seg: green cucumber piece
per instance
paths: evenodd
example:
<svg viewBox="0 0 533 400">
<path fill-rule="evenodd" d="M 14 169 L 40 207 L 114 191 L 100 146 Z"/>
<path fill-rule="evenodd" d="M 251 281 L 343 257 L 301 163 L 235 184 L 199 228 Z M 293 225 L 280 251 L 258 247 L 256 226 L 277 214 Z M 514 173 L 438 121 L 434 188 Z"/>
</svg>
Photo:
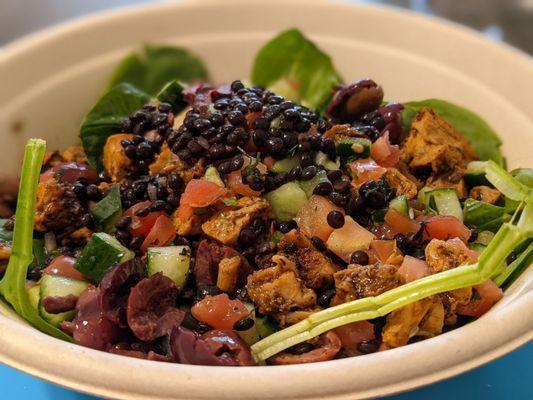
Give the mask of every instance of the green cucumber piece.
<svg viewBox="0 0 533 400">
<path fill-rule="evenodd" d="M 495 235 L 493 232 L 489 231 L 482 231 L 478 233 L 478 237 L 476 238 L 475 243 L 478 243 L 483 245 L 488 246 L 488 245 Z"/>
<path fill-rule="evenodd" d="M 339 140 L 336 144 L 336 149 L 337 155 L 342 158 L 346 158 L 348 162 L 354 161 L 355 159 L 362 158 L 367 158 L 370 156 L 371 142 L 369 139 L 356 137 L 347 137 Z"/>
<path fill-rule="evenodd" d="M 279 330 L 279 329 L 275 323 L 267 316 L 263 316 L 261 317 L 256 317 L 255 322 L 255 326 L 260 337 L 262 339 L 267 337 Z"/>
<path fill-rule="evenodd" d="M 292 170 L 295 166 L 299 164 L 299 157 L 295 156 L 291 156 L 293 157 L 288 157 L 277 161 L 274 163 L 270 169 L 271 172 L 276 173 L 288 172 Z"/>
<path fill-rule="evenodd" d="M 293 219 L 301 208 L 307 203 L 307 197 L 306 193 L 297 182 L 289 182 L 266 194 L 265 197 L 271 206 L 274 214 L 278 220 L 284 221 L 288 221 Z"/>
<path fill-rule="evenodd" d="M 41 278 L 39 296 L 40 297 L 39 306 L 39 312 L 43 319 L 56 326 L 59 326 L 64 320 L 71 319 L 74 315 L 75 310 L 57 314 L 51 314 L 45 311 L 44 306 L 40 303 L 44 297 L 51 296 L 56 296 L 65 297 L 71 295 L 78 297 L 87 289 L 88 283 L 86 282 L 64 277 L 55 275 L 45 275 Z"/>
<path fill-rule="evenodd" d="M 90 241 L 82 251 L 73 267 L 85 276 L 98 283 L 111 266 L 128 261 L 134 257 L 134 253 L 119 243 L 117 239 L 105 233 L 94 233 Z"/>
<path fill-rule="evenodd" d="M 505 212 L 505 208 L 468 198 L 464 204 L 464 221 L 466 225 L 472 225 L 479 229 L 479 230 L 486 231 L 496 232 L 504 222 L 511 220 L 511 215 Z"/>
<path fill-rule="evenodd" d="M 319 150 L 316 154 L 315 159 L 315 163 L 318 165 L 322 165 L 325 169 L 329 171 L 339 169 L 340 167 L 340 158 L 338 158 L 334 161 L 331 160 L 326 154 Z"/>
<path fill-rule="evenodd" d="M 204 176 L 205 180 L 212 182 L 216 184 L 221 187 L 225 187 L 225 185 L 220 176 L 218 171 L 216 167 L 212 166 L 211 166 L 207 168 Z"/>
<path fill-rule="evenodd" d="M 464 175 L 464 179 L 466 184 L 470 187 L 478 186 L 483 185 L 492 187 L 492 184 L 487 180 L 486 175 L 485 168 L 487 163 L 483 161 L 471 161 L 468 165 Z"/>
<path fill-rule="evenodd" d="M 407 215 L 405 216 L 410 216 L 410 209 L 408 201 L 406 195 L 401 195 L 391 200 L 389 204 L 389 208 L 391 208 L 402 214 Z"/>
<path fill-rule="evenodd" d="M 454 216 L 461 221 L 463 221 L 463 211 L 456 192 L 454 189 L 448 188 L 440 188 L 438 189 L 432 189 L 424 192 L 423 194 L 424 202 L 426 206 L 436 211 L 440 215 Z"/>
<path fill-rule="evenodd" d="M 184 287 L 190 270 L 191 252 L 189 246 L 170 246 L 166 247 L 152 247 L 147 249 L 147 268 L 149 277 L 159 272 L 171 279 L 179 289 Z"/>
<path fill-rule="evenodd" d="M 39 309 L 40 291 L 40 285 L 36 285 L 26 290 L 30 301 L 30 303 L 35 309 Z"/>
<path fill-rule="evenodd" d="M 314 190 L 317 185 L 323 182 L 329 182 L 326 171 L 320 169 L 312 179 L 305 181 L 298 181 L 298 183 L 300 187 L 305 193 L 307 197 L 310 197 L 313 193 Z"/>
<path fill-rule="evenodd" d="M 481 243 L 475 242 L 471 243 L 468 243 L 468 248 L 477 252 L 479 257 L 483 252 L 487 247 L 487 246 Z"/>
<path fill-rule="evenodd" d="M 96 227 L 97 231 L 110 233 L 115 230 L 114 225 L 122 215 L 122 209 L 119 186 L 118 185 L 114 185 L 108 194 L 91 208 L 91 214 Z"/>
</svg>

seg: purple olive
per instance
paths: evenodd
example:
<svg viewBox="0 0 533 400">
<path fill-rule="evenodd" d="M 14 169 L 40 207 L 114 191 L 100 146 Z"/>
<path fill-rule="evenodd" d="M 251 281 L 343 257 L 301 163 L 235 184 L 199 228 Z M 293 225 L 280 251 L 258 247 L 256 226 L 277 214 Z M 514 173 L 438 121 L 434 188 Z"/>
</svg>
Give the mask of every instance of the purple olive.
<svg viewBox="0 0 533 400">
<path fill-rule="evenodd" d="M 363 79 L 347 85 L 340 85 L 338 86 L 328 107 L 328 113 L 341 122 L 351 122 L 360 116 L 379 107 L 383 99 L 384 93 L 382 88 L 371 79 Z"/>
</svg>

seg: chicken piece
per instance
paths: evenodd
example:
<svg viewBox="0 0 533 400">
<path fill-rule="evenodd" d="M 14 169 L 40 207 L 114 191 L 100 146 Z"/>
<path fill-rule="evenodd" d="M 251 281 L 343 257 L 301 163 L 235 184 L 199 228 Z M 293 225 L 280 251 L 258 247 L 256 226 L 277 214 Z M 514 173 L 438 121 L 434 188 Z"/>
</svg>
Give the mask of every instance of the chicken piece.
<svg viewBox="0 0 533 400">
<path fill-rule="evenodd" d="M 496 204 L 502 194 L 496 189 L 491 188 L 487 186 L 475 186 L 470 191 L 470 197 L 476 200 L 482 201 L 491 204 Z"/>
<path fill-rule="evenodd" d="M 395 188 L 397 195 L 406 195 L 407 199 L 412 199 L 416 197 L 418 192 L 416 183 L 409 179 L 396 168 L 388 168 L 384 176 L 390 187 Z"/>
<path fill-rule="evenodd" d="M 66 162 L 66 161 L 59 151 L 55 150 L 53 151 L 46 151 L 43 161 L 43 165 L 44 169 L 48 169 L 58 165 L 60 165 Z"/>
<path fill-rule="evenodd" d="M 161 150 L 155 161 L 149 166 L 150 175 L 162 174 L 167 175 L 173 172 L 177 173 L 184 181 L 186 183 L 195 178 L 198 178 L 203 176 L 205 172 L 204 159 L 200 158 L 194 165 L 190 165 L 181 159 L 175 154 L 171 150 L 165 142 L 161 148 Z"/>
<path fill-rule="evenodd" d="M 0 243 L 0 261 L 10 260 L 9 259 L 11 255 L 12 251 L 12 250 L 11 246 L 4 244 Z"/>
<path fill-rule="evenodd" d="M 257 305 L 260 312 L 264 314 L 271 313 L 286 313 L 298 309 L 308 309 L 316 306 L 316 295 L 314 291 L 306 287 L 298 277 L 298 272 L 294 263 L 284 256 L 274 255 L 272 259 L 276 266 L 257 271 L 248 276 L 247 282 L 247 289 L 250 299 Z"/>
<path fill-rule="evenodd" d="M 431 176 L 426 182 L 426 186 L 430 188 L 450 188 L 455 190 L 459 198 L 466 198 L 468 194 L 467 188 L 465 182 L 462 178 L 457 181 L 451 181 L 449 176 L 444 175 L 436 178 Z"/>
<path fill-rule="evenodd" d="M 237 281 L 239 273 L 239 269 L 241 264 L 241 259 L 238 255 L 230 258 L 223 258 L 220 262 L 218 266 L 217 286 L 221 291 L 226 292 L 232 292 L 235 288 Z"/>
<path fill-rule="evenodd" d="M 108 137 L 103 151 L 103 164 L 111 179 L 114 182 L 120 181 L 125 178 L 131 175 L 136 169 L 134 161 L 126 156 L 125 151 L 121 143 L 122 139 L 127 139 L 131 140 L 133 136 L 132 134 L 116 134 Z"/>
<path fill-rule="evenodd" d="M 92 231 L 86 227 L 81 227 L 73 232 L 62 236 L 60 239 L 61 245 L 83 245 L 89 242 L 92 235 Z"/>
<path fill-rule="evenodd" d="M 203 213 L 193 213 L 190 219 L 186 221 L 182 221 L 179 217 L 179 208 L 173 212 L 172 216 L 172 220 L 174 225 L 176 229 L 176 233 L 180 236 L 193 236 L 198 235 L 202 233 L 202 224 L 208 220 L 211 216 L 213 212 L 209 209 L 202 209 Z"/>
<path fill-rule="evenodd" d="M 283 254 L 296 264 L 300 278 L 305 282 L 306 286 L 314 289 L 318 289 L 330 285 L 333 281 L 333 274 L 341 269 L 327 257 L 316 249 L 312 242 L 303 234 L 298 230 L 294 229 L 283 236 L 278 245 Z"/>
<path fill-rule="evenodd" d="M 51 179 L 44 182 L 40 182 L 37 187 L 37 194 L 35 214 L 35 225 L 34 229 L 41 232 L 45 232 L 51 230 L 58 230 L 66 228 L 73 231 L 81 225 L 81 219 L 85 211 L 73 191 L 67 186 L 61 184 L 54 179 Z"/>
<path fill-rule="evenodd" d="M 407 164 L 412 170 L 431 170 L 433 176 L 439 176 L 443 174 L 448 174 L 448 181 L 457 182 L 461 179 L 468 163 L 476 158 L 476 154 L 465 137 L 451 125 L 431 109 L 423 108 L 413 118 L 409 135 L 401 147 L 401 160 Z"/>
<path fill-rule="evenodd" d="M 346 269 L 336 272 L 334 275 L 336 294 L 332 300 L 331 304 L 335 305 L 354 300 L 367 297 L 376 296 L 386 291 L 401 285 L 403 282 L 401 278 L 397 273 L 398 266 L 386 264 L 377 264 L 375 265 L 351 265 Z"/>
<path fill-rule="evenodd" d="M 235 245 L 239 237 L 241 230 L 248 225 L 252 219 L 262 214 L 266 214 L 270 207 L 268 200 L 258 197 L 244 197 L 239 200 L 235 209 L 227 209 L 219 211 L 202 224 L 202 231 L 209 237 L 225 245 Z"/>
<path fill-rule="evenodd" d="M 84 149 L 80 146 L 70 146 L 63 152 L 62 156 L 65 160 L 67 162 L 73 162 L 79 164 L 87 164 L 88 162 Z"/>
<path fill-rule="evenodd" d="M 439 297 L 432 297 L 423 299 L 407 305 L 390 313 L 387 317 L 386 324 L 382 331 L 382 342 L 389 348 L 399 347 L 407 344 L 411 337 L 419 335 L 421 327 L 424 327 L 423 335 L 433 336 L 442 332 L 444 313 L 443 307 Z"/>
<path fill-rule="evenodd" d="M 360 132 L 353 127 L 349 124 L 337 124 L 330 129 L 324 133 L 324 137 L 329 137 L 333 139 L 337 142 L 344 138 L 349 137 L 363 137 Z"/>
</svg>

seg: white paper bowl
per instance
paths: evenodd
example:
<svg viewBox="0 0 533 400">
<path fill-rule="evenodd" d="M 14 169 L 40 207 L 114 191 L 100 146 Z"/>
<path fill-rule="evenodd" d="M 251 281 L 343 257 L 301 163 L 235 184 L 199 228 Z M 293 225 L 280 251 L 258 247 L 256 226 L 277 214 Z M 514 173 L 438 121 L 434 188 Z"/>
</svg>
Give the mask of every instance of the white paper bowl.
<svg viewBox="0 0 533 400">
<path fill-rule="evenodd" d="M 506 46 L 490 42 L 465 28 L 392 9 L 324 2 L 292 2 L 272 0 L 267 2 L 233 1 L 158 5 L 120 10 L 83 19 L 47 30 L 12 44 L 0 52 L 0 98 L 1 174 L 17 174 L 24 142 L 32 136 L 47 138 L 50 148 L 59 148 L 74 142 L 82 116 L 100 93 L 113 67 L 122 56 L 143 43 L 169 43 L 188 47 L 204 58 L 214 80 L 225 81 L 247 76 L 255 52 L 263 42 L 285 28 L 299 26 L 330 54 L 346 80 L 369 76 L 384 86 L 387 99 L 402 100 L 435 97 L 447 99 L 466 106 L 481 114 L 501 134 L 510 166 L 530 166 L 533 144 L 533 65 L 528 57 Z M 240 368 L 204 367 L 151 362 L 113 355 L 62 342 L 41 333 L 23 323 L 4 305 L 0 304 L 0 361 L 39 377 L 71 388 L 109 398 L 132 399 L 276 399 L 360 398 L 380 396 L 421 386 L 465 371 L 502 355 L 531 339 L 533 330 L 533 268 L 529 269 L 507 292 L 503 300 L 486 315 L 469 325 L 429 340 L 393 350 L 365 356 L 308 365 Z"/>
</svg>

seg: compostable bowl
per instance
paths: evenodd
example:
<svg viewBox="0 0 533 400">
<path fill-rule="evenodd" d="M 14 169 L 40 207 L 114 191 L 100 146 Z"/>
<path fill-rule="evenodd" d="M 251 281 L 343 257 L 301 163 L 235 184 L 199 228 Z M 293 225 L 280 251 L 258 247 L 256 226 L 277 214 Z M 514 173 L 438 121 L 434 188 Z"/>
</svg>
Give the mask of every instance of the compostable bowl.
<svg viewBox="0 0 533 400">
<path fill-rule="evenodd" d="M 389 100 L 410 100 L 437 97 L 456 102 L 480 113 L 501 135 L 509 166 L 530 166 L 533 143 L 533 70 L 531 58 L 505 45 L 493 43 L 462 27 L 393 9 L 320 1 L 271 1 L 263 2 L 230 0 L 162 4 L 118 10 L 81 19 L 35 34 L 8 46 L 0 51 L 0 134 L 1 140 L 0 179 L 17 176 L 25 141 L 30 137 L 44 137 L 51 148 L 60 148 L 76 142 L 79 124 L 84 114 L 102 91 L 109 74 L 120 58 L 144 43 L 166 43 L 185 46 L 203 58 L 214 81 L 227 81 L 248 76 L 253 57 L 260 45 L 281 30 L 290 27 L 299 27 L 328 52 L 347 81 L 369 76 L 382 84 Z M 533 269 L 529 268 L 489 313 L 468 325 L 437 337 L 397 349 L 359 357 L 306 365 L 234 368 L 193 366 L 153 362 L 107 354 L 60 341 L 41 333 L 25 324 L 4 304 L 0 302 L 0 361 L 33 375 L 67 387 L 108 398 L 127 399 L 346 399 L 374 397 L 410 389 L 463 372 L 504 354 L 531 339 L 533 330 Z"/>
</svg>

